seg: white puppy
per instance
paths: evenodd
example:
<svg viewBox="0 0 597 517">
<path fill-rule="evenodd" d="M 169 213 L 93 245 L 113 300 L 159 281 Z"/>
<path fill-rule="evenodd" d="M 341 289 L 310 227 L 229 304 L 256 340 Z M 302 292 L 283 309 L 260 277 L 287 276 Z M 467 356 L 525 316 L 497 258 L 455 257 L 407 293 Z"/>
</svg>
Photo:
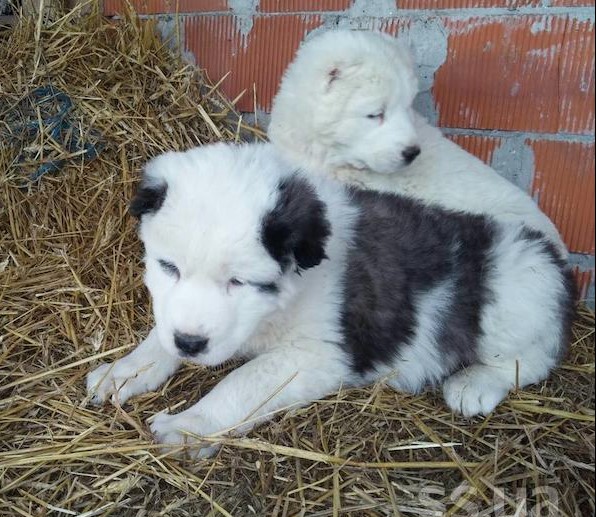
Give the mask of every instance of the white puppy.
<svg viewBox="0 0 597 517">
<path fill-rule="evenodd" d="M 280 160 L 271 144 L 236 146 L 217 144 L 179 153 L 168 153 L 151 161 L 130 210 L 140 218 L 140 235 L 145 247 L 146 283 L 152 296 L 156 326 L 134 352 L 111 364 L 104 364 L 88 375 L 87 386 L 94 402 L 102 402 L 118 390 L 120 401 L 161 386 L 185 359 L 205 365 L 217 365 L 235 356 L 250 358 L 192 407 L 176 415 L 158 414 L 151 426 L 159 442 L 181 444 L 189 434 L 203 436 L 230 430 L 241 433 L 280 410 L 326 396 L 342 386 L 362 385 L 382 378 L 397 389 L 416 392 L 428 384 L 442 383 L 448 406 L 467 415 L 491 412 L 514 385 L 524 386 L 544 379 L 562 356 L 569 334 L 573 306 L 572 283 L 552 245 L 539 233 L 519 225 L 499 224 L 487 218 L 426 207 L 405 197 L 360 190 L 348 190 L 321 177 L 302 175 Z M 202 445 L 195 447 L 194 454 L 208 454 L 214 449 Z"/>
<path fill-rule="evenodd" d="M 563 258 L 567 258 L 567 250 L 555 226 L 530 197 L 481 161 L 447 139 L 413 110 L 412 103 L 417 93 L 417 84 L 410 56 L 395 38 L 377 32 L 340 30 L 323 33 L 304 43 L 286 71 L 274 101 L 268 133 L 269 138 L 290 161 L 306 169 L 334 176 L 345 182 L 376 190 L 401 193 L 448 208 L 478 214 L 488 214 L 505 221 L 521 222 L 544 233 L 557 247 Z"/>
</svg>

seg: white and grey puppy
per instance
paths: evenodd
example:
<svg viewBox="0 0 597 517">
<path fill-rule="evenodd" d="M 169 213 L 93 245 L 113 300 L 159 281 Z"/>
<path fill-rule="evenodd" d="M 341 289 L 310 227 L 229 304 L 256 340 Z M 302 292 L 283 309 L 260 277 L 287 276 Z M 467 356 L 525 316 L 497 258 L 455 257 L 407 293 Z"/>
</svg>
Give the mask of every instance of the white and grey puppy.
<svg viewBox="0 0 597 517">
<path fill-rule="evenodd" d="M 533 229 L 543 232 L 554 244 L 563 258 L 567 257 L 567 250 L 554 224 L 539 208 L 532 198 L 481 161 L 446 138 L 414 110 L 412 104 L 418 89 L 412 59 L 404 47 L 394 38 L 380 32 L 338 30 L 322 33 L 303 43 L 286 71 L 273 104 L 268 132 L 269 138 L 290 161 L 311 172 L 335 177 L 341 181 L 370 189 L 404 194 L 451 209 L 492 216 L 506 222 L 521 222 Z"/>
<path fill-rule="evenodd" d="M 94 402 L 101 403 L 117 391 L 121 402 L 136 394 L 156 389 L 172 375 L 184 360 L 214 366 L 236 356 L 250 358 L 192 407 L 176 415 L 158 414 L 150 427 L 161 443 L 182 443 L 188 433 L 203 436 L 232 429 L 242 433 L 274 412 L 326 396 L 342 386 L 362 385 L 383 378 L 396 389 L 416 392 L 429 384 L 442 384 L 446 401 L 453 410 L 469 415 L 491 412 L 514 385 L 522 386 L 544 380 L 565 352 L 573 311 L 572 283 L 553 246 L 539 233 L 521 226 L 500 224 L 488 218 L 427 207 L 409 199 L 390 194 L 344 189 L 339 184 L 291 170 L 269 143 L 239 146 L 216 144 L 180 153 L 167 153 L 150 161 L 130 211 L 140 218 L 140 236 L 145 246 L 146 282 L 153 299 L 155 328 L 133 352 L 112 364 L 104 364 L 88 375 L 87 385 Z M 206 455 L 213 449 L 197 447 L 195 453 Z"/>
</svg>

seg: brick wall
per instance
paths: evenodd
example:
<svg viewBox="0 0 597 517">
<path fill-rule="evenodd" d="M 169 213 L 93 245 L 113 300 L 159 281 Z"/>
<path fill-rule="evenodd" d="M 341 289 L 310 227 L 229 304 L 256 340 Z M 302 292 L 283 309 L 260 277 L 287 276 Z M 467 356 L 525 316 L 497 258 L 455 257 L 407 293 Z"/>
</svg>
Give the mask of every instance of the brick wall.
<svg viewBox="0 0 597 517">
<path fill-rule="evenodd" d="M 267 114 L 282 73 L 302 39 L 311 31 L 336 27 L 381 29 L 404 39 L 414 50 L 422 91 L 417 100 L 417 108 L 461 146 L 480 157 L 533 196 L 559 228 L 572 254 L 582 295 L 594 303 L 595 237 L 595 0 L 137 0 L 132 2 L 140 14 L 161 16 L 165 29 L 180 34 L 185 51 L 215 82 L 230 72 L 221 86 L 231 99 L 239 97 L 239 110 Z M 122 1 L 104 0 L 104 13 L 115 16 L 122 8 Z"/>
</svg>

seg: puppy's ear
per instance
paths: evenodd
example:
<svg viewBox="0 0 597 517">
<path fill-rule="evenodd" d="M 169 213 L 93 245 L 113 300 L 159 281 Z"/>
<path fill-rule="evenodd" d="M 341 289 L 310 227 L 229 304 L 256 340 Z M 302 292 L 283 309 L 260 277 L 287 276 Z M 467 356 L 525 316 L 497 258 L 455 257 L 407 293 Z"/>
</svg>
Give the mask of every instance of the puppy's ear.
<svg viewBox="0 0 597 517">
<path fill-rule="evenodd" d="M 318 265 L 326 258 L 325 247 L 331 231 L 330 224 L 326 216 L 326 206 L 317 196 L 312 186 L 304 179 L 294 176 L 283 181 L 279 186 L 277 205 L 262 219 L 261 240 L 267 251 L 275 260 L 279 262 L 283 270 L 287 269 L 290 265 L 295 264 L 298 270 L 305 270 Z"/>
<path fill-rule="evenodd" d="M 141 184 L 137 190 L 130 204 L 129 209 L 130 214 L 140 219 L 145 214 L 157 212 L 161 207 L 166 197 L 167 189 L 167 184 L 163 183 L 157 185 Z"/>
<path fill-rule="evenodd" d="M 325 78 L 326 82 L 326 91 L 330 91 L 338 83 L 343 81 L 348 78 L 359 74 L 359 70 L 362 70 L 363 61 L 357 56 L 348 60 L 342 60 L 330 65 L 327 69 L 327 74 Z"/>
<path fill-rule="evenodd" d="M 135 217 L 140 218 L 144 215 L 157 212 L 161 207 L 166 197 L 168 186 L 162 172 L 174 153 L 165 153 L 152 159 L 144 166 L 143 177 L 129 206 L 129 213 Z"/>
</svg>

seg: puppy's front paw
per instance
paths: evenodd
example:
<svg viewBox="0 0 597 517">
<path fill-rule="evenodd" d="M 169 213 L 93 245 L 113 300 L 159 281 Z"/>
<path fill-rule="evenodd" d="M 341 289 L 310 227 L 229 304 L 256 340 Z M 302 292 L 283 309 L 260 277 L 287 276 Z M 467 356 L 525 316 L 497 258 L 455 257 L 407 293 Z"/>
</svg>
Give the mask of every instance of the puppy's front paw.
<svg viewBox="0 0 597 517">
<path fill-rule="evenodd" d="M 171 415 L 164 413 L 160 413 L 155 416 L 153 421 L 150 426 L 156 442 L 164 445 L 163 452 L 171 451 L 178 446 L 184 446 L 184 450 L 180 451 L 177 455 L 193 459 L 210 457 L 218 451 L 218 446 L 201 440 L 201 435 L 207 435 L 207 432 L 201 432 L 201 428 L 206 426 L 201 426 L 201 417 L 181 414 L 175 415 Z"/>
<path fill-rule="evenodd" d="M 86 386 L 88 395 L 92 404 L 102 404 L 108 397 L 108 396 L 117 390 L 117 388 L 110 370 L 115 364 L 104 363 L 94 370 L 87 374 Z"/>
<path fill-rule="evenodd" d="M 127 357 L 112 363 L 107 363 L 103 364 L 91 372 L 87 376 L 87 390 L 90 400 L 94 404 L 100 404 L 106 401 L 111 395 L 114 400 L 116 392 L 118 395 L 118 399 L 120 403 L 124 403 L 131 396 L 149 391 L 153 388 L 153 383 L 147 367 L 143 368 L 131 361 L 127 361 Z"/>
<path fill-rule="evenodd" d="M 443 391 L 445 401 L 452 410 L 468 417 L 480 414 L 487 415 L 492 412 L 499 403 L 506 397 L 510 387 L 496 375 L 495 369 L 482 365 L 474 365 L 452 375 L 444 382 Z"/>
</svg>

